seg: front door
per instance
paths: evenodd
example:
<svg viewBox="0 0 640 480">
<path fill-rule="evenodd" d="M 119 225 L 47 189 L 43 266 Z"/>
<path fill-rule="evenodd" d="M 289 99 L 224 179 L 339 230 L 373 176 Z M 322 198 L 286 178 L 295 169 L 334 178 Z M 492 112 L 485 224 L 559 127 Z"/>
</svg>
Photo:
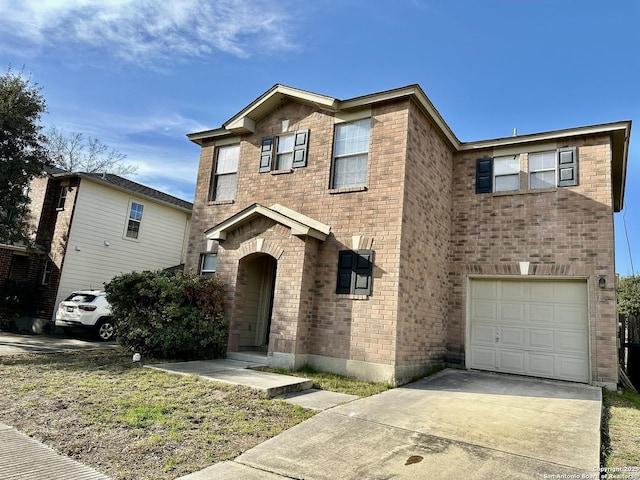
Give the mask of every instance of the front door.
<svg viewBox="0 0 640 480">
<path fill-rule="evenodd" d="M 275 280 L 276 260 L 267 255 L 262 255 L 253 259 L 247 260 L 245 265 L 246 279 L 243 298 L 243 313 L 239 346 L 243 350 L 267 350 L 269 339 Z"/>
</svg>

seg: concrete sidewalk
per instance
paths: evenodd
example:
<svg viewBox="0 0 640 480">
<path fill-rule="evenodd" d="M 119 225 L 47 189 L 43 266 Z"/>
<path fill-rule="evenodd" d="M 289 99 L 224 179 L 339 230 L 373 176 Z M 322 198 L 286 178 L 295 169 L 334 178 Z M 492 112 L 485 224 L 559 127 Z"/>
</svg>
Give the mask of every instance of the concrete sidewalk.
<svg viewBox="0 0 640 480">
<path fill-rule="evenodd" d="M 483 479 L 508 478 L 529 479 L 552 478 L 597 478 L 600 448 L 601 389 L 592 386 L 469 371 L 447 370 L 423 380 L 327 410 L 244 453 L 232 461 L 223 462 L 186 476 L 182 480 L 249 480 L 258 479 L 355 480 L 381 478 L 406 479 Z"/>
<path fill-rule="evenodd" d="M 45 479 L 49 480 L 62 479 L 87 480 L 109 480 L 109 478 L 91 468 L 62 455 L 57 454 L 54 450 L 16 430 L 16 429 L 0 423 L 0 479 Z"/>
<path fill-rule="evenodd" d="M 323 391 L 312 388 L 312 380 L 304 378 L 253 370 L 251 368 L 264 365 L 258 361 L 245 361 L 229 359 L 153 364 L 145 365 L 146 368 L 154 369 L 176 374 L 189 375 L 196 375 L 214 381 L 236 385 L 246 386 L 263 391 L 270 398 L 280 398 L 287 402 L 318 411 L 325 410 L 329 408 L 355 400 L 358 396 L 332 392 Z"/>
</svg>

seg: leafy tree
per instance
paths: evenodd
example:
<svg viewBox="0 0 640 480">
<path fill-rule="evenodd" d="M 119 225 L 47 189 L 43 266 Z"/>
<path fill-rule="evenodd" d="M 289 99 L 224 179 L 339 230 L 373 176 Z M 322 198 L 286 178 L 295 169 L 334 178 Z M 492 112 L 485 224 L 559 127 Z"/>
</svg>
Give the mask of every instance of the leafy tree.
<svg viewBox="0 0 640 480">
<path fill-rule="evenodd" d="M 620 313 L 629 316 L 640 316 L 640 277 L 629 276 L 627 277 L 621 277 L 618 282 L 617 297 L 618 309 Z"/>
<path fill-rule="evenodd" d="M 126 155 L 104 144 L 96 138 L 86 137 L 81 133 L 72 133 L 68 136 L 64 135 L 62 131 L 54 127 L 47 132 L 47 148 L 49 157 L 54 166 L 66 171 L 73 172 L 98 173 L 110 173 L 120 175 L 134 174 L 137 169 L 134 165 L 125 165 Z"/>
<path fill-rule="evenodd" d="M 36 176 L 43 174 L 48 164 L 44 143 L 46 139 L 39 124 L 42 114 L 46 112 L 46 103 L 41 93 L 41 87 L 24 77 L 23 72 L 15 73 L 9 67 L 6 73 L 0 77 L 0 243 L 29 243 L 29 236 L 27 218 L 29 201 L 28 192 L 29 182 Z"/>
</svg>

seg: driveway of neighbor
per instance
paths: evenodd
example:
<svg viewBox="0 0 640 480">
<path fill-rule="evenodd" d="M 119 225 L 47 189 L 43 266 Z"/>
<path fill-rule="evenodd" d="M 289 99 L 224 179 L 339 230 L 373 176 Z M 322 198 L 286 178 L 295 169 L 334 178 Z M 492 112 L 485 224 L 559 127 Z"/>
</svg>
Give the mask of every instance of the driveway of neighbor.
<svg viewBox="0 0 640 480">
<path fill-rule="evenodd" d="M 446 370 L 435 375 L 405 386 L 327 410 L 242 454 L 234 460 L 220 463 L 182 478 L 186 480 L 223 479 L 243 480 L 254 479 L 358 480 L 363 479 L 403 479 L 598 478 L 600 446 L 601 390 L 592 386 L 488 373 L 456 370 Z"/>
<path fill-rule="evenodd" d="M 72 338 L 64 336 L 33 334 L 24 334 L 0 331 L 0 356 L 4 356 L 27 353 L 47 353 L 74 350 L 84 350 L 108 348 L 119 348 L 116 342 L 103 342 L 82 337 L 78 338 Z"/>
</svg>

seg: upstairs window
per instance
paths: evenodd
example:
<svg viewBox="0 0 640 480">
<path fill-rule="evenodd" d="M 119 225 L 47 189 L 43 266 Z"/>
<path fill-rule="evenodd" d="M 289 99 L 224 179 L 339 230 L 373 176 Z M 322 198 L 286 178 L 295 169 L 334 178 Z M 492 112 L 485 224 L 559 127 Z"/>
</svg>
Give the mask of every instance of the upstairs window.
<svg viewBox="0 0 640 480">
<path fill-rule="evenodd" d="M 138 239 L 139 235 L 143 211 L 144 206 L 141 204 L 135 202 L 131 202 L 129 216 L 127 225 L 126 236 L 128 238 L 134 239 Z"/>
<path fill-rule="evenodd" d="M 237 176 L 240 144 L 217 147 L 215 167 L 212 182 L 212 186 L 210 196 L 210 201 L 221 201 L 234 200 L 236 195 L 237 183 Z"/>
<path fill-rule="evenodd" d="M 47 259 L 45 263 L 41 284 L 44 285 L 48 285 L 50 282 L 52 274 L 53 269 L 53 265 L 50 259 Z"/>
<path fill-rule="evenodd" d="M 340 124 L 336 125 L 335 133 L 333 163 L 331 186 L 333 189 L 362 186 L 366 186 L 370 130 L 371 119 L 358 120 L 359 121 Z"/>
<path fill-rule="evenodd" d="M 259 171 L 260 173 L 269 172 L 273 170 L 279 171 L 305 167 L 307 163 L 309 136 L 309 130 L 299 130 L 294 132 L 277 136 L 263 138 L 261 144 Z"/>
<path fill-rule="evenodd" d="M 528 168 L 529 190 L 574 186 L 578 185 L 578 152 L 576 147 L 563 147 L 551 151 L 528 153 Z M 520 190 L 520 155 L 511 155 L 492 158 L 488 157 L 476 159 L 476 193 L 486 193 L 512 191 Z"/>
<path fill-rule="evenodd" d="M 494 191 L 497 192 L 519 190 L 520 159 L 519 155 L 509 155 L 511 156 L 498 157 L 494 158 L 493 172 L 494 174 Z"/>
<path fill-rule="evenodd" d="M 60 189 L 58 200 L 56 208 L 58 210 L 64 210 L 65 205 L 68 192 L 68 187 L 63 185 Z"/>
<path fill-rule="evenodd" d="M 338 269 L 336 294 L 343 294 L 370 295 L 372 288 L 373 256 L 373 251 L 369 250 L 347 250 L 339 252 Z"/>
<path fill-rule="evenodd" d="M 551 188 L 556 186 L 556 152 L 554 151 L 534 153 L 529 154 L 529 183 L 530 189 L 538 189 Z"/>
</svg>

